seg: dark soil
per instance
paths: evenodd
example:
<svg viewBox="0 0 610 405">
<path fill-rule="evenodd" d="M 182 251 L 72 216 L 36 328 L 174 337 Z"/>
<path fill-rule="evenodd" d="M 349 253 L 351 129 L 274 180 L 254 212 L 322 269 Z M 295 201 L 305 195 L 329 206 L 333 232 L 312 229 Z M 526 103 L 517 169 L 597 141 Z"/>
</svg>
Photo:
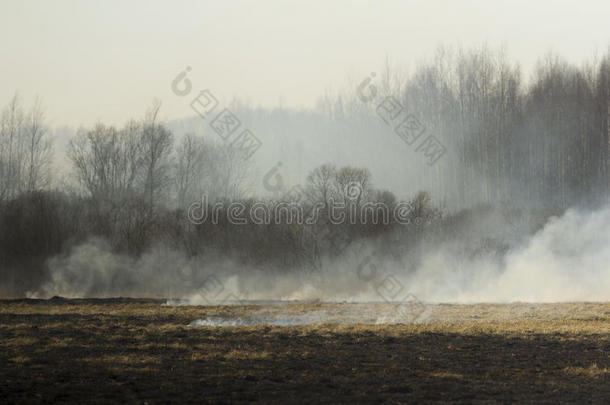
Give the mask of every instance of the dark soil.
<svg viewBox="0 0 610 405">
<path fill-rule="evenodd" d="M 187 327 L 189 322 L 219 309 L 200 307 L 166 307 L 150 300 L 77 300 L 54 299 L 47 301 L 0 301 L 0 402 L 5 403 L 201 403 L 257 402 L 270 403 L 441 403 L 610 403 L 610 353 L 608 305 L 598 303 L 598 315 L 572 316 L 566 320 L 488 321 L 414 325 L 337 325 L 323 324 L 289 327 L 258 325 L 243 327 Z M 240 311 L 246 313 L 252 309 L 242 306 Z"/>
</svg>

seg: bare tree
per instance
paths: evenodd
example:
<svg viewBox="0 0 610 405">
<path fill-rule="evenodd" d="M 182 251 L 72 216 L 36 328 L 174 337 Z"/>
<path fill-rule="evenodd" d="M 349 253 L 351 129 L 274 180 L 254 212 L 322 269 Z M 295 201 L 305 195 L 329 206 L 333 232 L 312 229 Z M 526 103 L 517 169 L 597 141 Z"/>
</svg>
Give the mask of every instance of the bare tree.
<svg viewBox="0 0 610 405">
<path fill-rule="evenodd" d="M 52 155 L 52 139 L 45 124 L 43 109 L 38 99 L 29 112 L 25 113 L 20 103 L 18 95 L 15 95 L 11 101 L 2 111 L 0 118 L 0 201 L 14 198 L 23 192 L 31 192 L 45 188 L 50 182 L 50 167 Z"/>
<path fill-rule="evenodd" d="M 143 135 L 142 139 L 143 149 L 143 162 L 145 169 L 145 178 L 144 187 L 148 202 L 149 210 L 154 210 L 155 206 L 163 197 L 167 197 L 167 193 L 170 187 L 171 163 L 171 151 L 173 143 L 173 136 L 171 132 L 162 125 L 158 123 L 158 115 L 161 105 L 159 102 L 155 102 L 149 111 L 143 125 Z"/>
<path fill-rule="evenodd" d="M 205 176 L 209 175 L 206 171 L 207 162 L 210 152 L 206 147 L 203 137 L 198 137 L 193 134 L 186 134 L 182 140 L 176 151 L 175 168 L 175 182 L 178 206 L 184 209 L 187 204 L 199 198 L 204 191 L 202 188 Z"/>
<path fill-rule="evenodd" d="M 365 201 L 371 189 L 371 175 L 368 169 L 352 167 L 343 167 L 337 170 L 335 178 L 335 187 L 340 197 L 344 202 L 353 201 L 358 205 L 363 201 Z"/>
<path fill-rule="evenodd" d="M 47 132 L 44 121 L 44 112 L 39 100 L 37 100 L 28 115 L 25 127 L 25 135 L 26 141 L 25 146 L 27 147 L 26 156 L 27 166 L 25 182 L 25 187 L 27 191 L 34 191 L 42 189 L 49 185 L 50 180 L 50 168 L 52 156 L 52 147 L 53 143 Z"/>
<path fill-rule="evenodd" d="M 337 172 L 335 167 L 330 164 L 325 164 L 316 168 L 307 176 L 306 183 L 306 190 L 311 203 L 315 203 L 322 202 L 326 208 L 330 198 L 337 196 L 336 183 L 336 178 Z"/>
<path fill-rule="evenodd" d="M 102 124 L 98 124 L 92 130 L 79 132 L 75 138 L 70 141 L 68 151 L 68 156 L 74 167 L 77 178 L 82 186 L 88 191 L 91 197 L 102 200 L 119 200 L 126 196 L 136 194 L 136 180 L 142 168 L 141 143 L 138 129 L 130 123 L 122 132 L 112 127 L 107 127 Z"/>
<path fill-rule="evenodd" d="M 233 200 L 243 198 L 246 190 L 246 183 L 248 171 L 250 164 L 248 161 L 243 159 L 241 153 L 237 150 L 229 145 L 221 144 L 215 144 L 210 146 L 206 169 L 209 175 L 205 177 L 204 189 L 209 192 L 210 198 L 225 198 Z"/>
</svg>

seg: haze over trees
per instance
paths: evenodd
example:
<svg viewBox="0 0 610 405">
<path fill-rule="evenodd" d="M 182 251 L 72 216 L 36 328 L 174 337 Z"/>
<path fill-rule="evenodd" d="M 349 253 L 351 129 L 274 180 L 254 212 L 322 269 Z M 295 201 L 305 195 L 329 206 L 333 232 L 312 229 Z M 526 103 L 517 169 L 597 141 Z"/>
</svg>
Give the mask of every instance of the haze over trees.
<svg viewBox="0 0 610 405">
<path fill-rule="evenodd" d="M 540 60 L 531 79 L 526 81 L 518 65 L 511 62 L 503 51 L 496 52 L 484 47 L 480 49 L 454 51 L 442 48 L 437 51 L 433 60 L 420 66 L 411 76 L 405 77 L 388 66 L 377 84 L 380 99 L 387 96 L 395 97 L 426 126 L 426 132 L 435 135 L 447 147 L 447 151 L 434 170 L 420 170 L 426 188 L 455 209 L 468 207 L 477 202 L 499 203 L 519 200 L 563 209 L 585 201 L 592 202 L 608 196 L 608 158 L 610 95 L 610 53 L 593 63 L 578 67 L 551 53 Z M 364 115 L 361 102 L 355 97 L 340 97 L 326 99 L 323 104 L 328 114 L 353 120 Z M 422 161 L 413 170 L 426 167 Z"/>
<path fill-rule="evenodd" d="M 70 248 L 93 238 L 105 241 L 114 253 L 136 258 L 161 244 L 190 256 L 207 257 L 225 256 L 249 265 L 288 271 L 314 271 L 320 268 L 324 257 L 342 254 L 340 246 L 357 240 L 384 241 L 385 250 L 405 252 L 414 247 L 419 238 L 446 234 L 472 215 L 471 209 L 479 203 L 545 210 L 544 217 L 578 204 L 596 204 L 607 200 L 609 189 L 608 157 L 610 136 L 610 52 L 594 63 L 577 67 L 552 54 L 542 58 L 531 80 L 525 81 L 518 65 L 511 62 L 502 51 L 483 49 L 456 52 L 440 48 L 431 62 L 423 64 L 411 76 L 401 76 L 388 67 L 376 85 L 381 97 L 394 96 L 446 146 L 448 152 L 431 168 L 422 162 L 408 163 L 414 169 L 411 177 L 421 191 L 401 200 L 393 191 L 377 187 L 370 169 L 331 162 L 307 169 L 299 201 L 306 214 L 320 206 L 318 220 L 313 224 L 291 222 L 290 212 L 279 222 L 234 224 L 226 220 L 228 203 L 238 201 L 250 208 L 257 204 L 274 209 L 293 198 L 286 191 L 272 197 L 255 195 L 246 187 L 251 164 L 232 146 L 204 138 L 200 132 L 177 136 L 159 118 L 160 104 L 155 102 L 143 118 L 131 120 L 119 128 L 101 123 L 80 131 L 70 141 L 66 154 L 72 171 L 69 187 L 53 182 L 53 143 L 40 102 L 26 110 L 17 95 L 0 111 L 0 294 L 21 295 L 34 290 L 47 278 L 48 259 L 69 253 Z M 316 123 L 347 123 L 375 135 L 382 128 L 373 103 L 365 106 L 352 91 L 333 97 L 322 97 L 317 111 L 287 113 L 250 110 L 251 115 L 282 124 L 294 118 Z M 372 223 L 373 210 L 353 223 L 332 224 L 329 211 L 330 200 L 365 207 L 387 206 L 390 212 L 402 203 L 409 204 L 409 225 L 391 218 L 383 223 Z M 188 207 L 206 194 L 208 204 L 224 200 L 218 223 L 194 223 L 187 218 Z M 375 154 L 375 140 L 371 141 L 370 153 Z M 350 186 L 359 192 L 350 196 Z"/>
</svg>

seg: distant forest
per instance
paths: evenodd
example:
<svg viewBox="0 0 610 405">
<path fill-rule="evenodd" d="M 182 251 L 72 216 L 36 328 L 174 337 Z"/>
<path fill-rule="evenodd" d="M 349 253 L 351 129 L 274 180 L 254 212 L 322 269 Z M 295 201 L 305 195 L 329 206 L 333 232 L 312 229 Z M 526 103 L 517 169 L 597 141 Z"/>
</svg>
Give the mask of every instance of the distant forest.
<svg viewBox="0 0 610 405">
<path fill-rule="evenodd" d="M 488 210 L 500 205 L 510 215 L 523 208 L 537 210 L 533 228 L 541 225 L 546 217 L 576 205 L 592 205 L 607 201 L 609 186 L 608 160 L 610 133 L 610 52 L 595 62 L 577 67 L 552 54 L 540 60 L 531 79 L 525 81 L 518 65 L 511 63 L 504 53 L 484 49 L 456 52 L 440 48 L 431 62 L 421 65 L 413 74 L 401 76 L 388 67 L 376 83 L 381 97 L 394 96 L 447 148 L 447 154 L 422 174 L 426 186 L 403 202 L 391 190 L 377 189 L 368 168 L 327 164 L 311 168 L 298 198 L 291 193 L 268 197 L 252 197 L 245 186 L 251 163 L 229 145 L 208 140 L 196 132 L 178 137 L 159 119 L 160 104 L 154 104 L 143 119 L 130 121 L 120 128 L 102 124 L 78 132 L 69 143 L 66 154 L 71 169 L 69 181 L 54 179 L 53 140 L 40 103 L 26 109 L 17 96 L 0 112 L 0 295 L 22 295 L 34 289 L 48 277 L 47 266 L 49 258 L 70 253 L 70 248 L 93 238 L 105 241 L 115 253 L 136 257 L 162 243 L 191 257 L 229 257 L 249 265 L 291 271 L 309 271 L 321 268 L 324 257 L 341 254 L 341 246 L 360 240 L 381 241 L 388 253 L 409 251 L 422 238 L 446 237 L 460 231 L 456 224 L 473 216 L 473 210 Z M 287 216 L 282 223 L 254 224 L 230 224 L 221 213 L 219 223 L 192 223 L 187 216 L 189 206 L 206 194 L 209 204 L 220 201 L 273 206 L 289 200 L 303 206 L 306 212 L 318 203 L 325 207 L 316 224 L 292 223 Z M 330 201 L 346 201 L 346 185 L 356 183 L 361 191 L 355 204 L 380 203 L 392 209 L 405 201 L 411 207 L 404 222 L 372 223 L 364 222 L 333 224 L 326 210 Z M 379 121 L 374 104 L 363 104 L 353 88 L 341 95 L 322 97 L 315 113 L 329 120 L 343 120 L 375 131 Z M 454 210 L 443 211 L 443 202 L 451 200 Z M 504 249 L 500 244 L 491 244 L 490 249 Z"/>
</svg>

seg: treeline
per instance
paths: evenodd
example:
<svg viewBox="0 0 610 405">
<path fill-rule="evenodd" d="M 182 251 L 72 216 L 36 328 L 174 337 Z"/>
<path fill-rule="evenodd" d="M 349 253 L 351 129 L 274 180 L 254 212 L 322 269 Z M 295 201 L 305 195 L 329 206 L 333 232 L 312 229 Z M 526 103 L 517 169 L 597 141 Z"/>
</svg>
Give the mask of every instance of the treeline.
<svg viewBox="0 0 610 405">
<path fill-rule="evenodd" d="M 160 203 L 150 205 L 148 189 L 144 187 L 139 195 L 117 197 L 112 192 L 102 199 L 56 191 L 42 191 L 26 192 L 11 200 L 3 203 L 0 209 L 0 264 L 2 271 L 2 294 L 18 295 L 37 290 L 48 278 L 48 260 L 58 255 L 69 255 L 71 248 L 94 239 L 103 239 L 111 249 L 108 253 L 119 254 L 136 258 L 159 246 L 181 252 L 188 258 L 199 258 L 202 263 L 229 259 L 237 266 L 281 272 L 319 270 L 326 259 L 337 257 L 349 246 L 355 243 L 386 237 L 385 249 L 396 252 L 414 246 L 423 232 L 441 222 L 441 212 L 434 208 L 428 195 L 422 192 L 410 201 L 405 202 L 396 216 L 398 202 L 391 192 L 372 189 L 367 183 L 371 180 L 366 170 L 348 167 L 336 169 L 330 165 L 313 170 L 303 194 L 291 194 L 274 200 L 222 199 L 216 201 L 217 209 L 212 203 L 196 207 L 216 214 L 216 220 L 199 221 L 188 213 L 188 209 L 163 207 Z M 353 176 L 351 181 L 360 181 L 365 192 L 355 198 L 345 196 L 341 175 Z M 263 222 L 255 221 L 250 214 L 254 205 L 273 214 Z M 231 204 L 237 204 L 244 208 L 239 222 L 231 219 Z M 338 220 L 330 212 L 330 204 L 338 204 L 345 216 Z M 298 221 L 295 207 L 301 208 L 305 215 Z M 316 216 L 311 215 L 315 205 L 318 209 Z M 371 210 L 362 209 L 371 202 Z M 350 217 L 351 209 L 359 214 Z"/>
<path fill-rule="evenodd" d="M 154 105 L 142 120 L 131 120 L 121 128 L 99 124 L 89 130 L 80 131 L 69 143 L 67 155 L 72 168 L 73 182 L 68 188 L 51 190 L 40 181 L 31 187 L 32 167 L 51 173 L 47 166 L 51 145 L 48 131 L 40 129 L 40 141 L 26 153 L 15 155 L 9 160 L 3 154 L 3 167 L 13 167 L 9 173 L 20 172 L 4 182 L 0 202 L 0 266 L 2 273 L 2 293 L 11 295 L 34 291 L 49 277 L 47 265 L 51 257 L 69 253 L 71 248 L 94 238 L 104 239 L 114 253 L 137 257 L 159 245 L 182 252 L 189 257 L 229 258 L 244 265 L 285 271 L 321 268 L 323 257 L 340 255 L 344 247 L 356 240 L 377 237 L 392 230 L 422 228 L 440 217 L 426 193 L 421 193 L 397 209 L 399 202 L 391 192 L 374 189 L 369 170 L 350 167 L 337 168 L 329 164 L 313 169 L 304 185 L 274 199 L 255 199 L 246 197 L 243 185 L 248 165 L 239 151 L 226 145 L 205 141 L 203 137 L 190 134 L 175 142 L 172 132 L 157 120 L 159 105 Z M 4 125 L 0 140 L 6 142 L 32 133 L 25 120 L 17 121 L 14 116 L 25 116 L 16 99 L 3 112 Z M 189 216 L 189 208 L 206 196 L 206 210 L 212 211 L 214 204 L 222 203 L 216 214 L 219 220 L 200 222 Z M 261 223 L 254 221 L 249 214 L 254 205 L 274 213 L 282 203 L 289 209 Z M 230 203 L 240 203 L 246 214 L 242 222 L 230 221 Z M 315 206 L 316 214 L 314 221 L 296 220 L 295 207 L 310 218 Z M 346 216 L 339 220 L 331 218 L 331 207 L 336 205 Z M 358 216 L 349 217 L 352 208 Z M 368 204 L 371 208 L 365 212 L 362 208 Z"/>
<path fill-rule="evenodd" d="M 539 226 L 543 219 L 572 205 L 603 200 L 608 197 L 608 155 L 610 128 L 610 54 L 594 64 L 578 68 L 556 57 L 547 57 L 539 65 L 531 82 L 525 85 L 518 66 L 511 64 L 503 54 L 485 50 L 466 52 L 439 51 L 432 63 L 420 67 L 411 77 L 400 77 L 389 69 L 378 79 L 379 100 L 392 95 L 447 147 L 447 153 L 431 168 L 419 162 L 415 174 L 431 193 L 420 192 L 402 201 L 390 191 L 377 189 L 368 169 L 324 164 L 312 170 L 303 185 L 273 198 L 253 198 L 246 186 L 251 167 L 238 150 L 226 144 L 207 141 L 200 133 L 177 137 L 158 118 L 160 105 L 155 103 L 142 119 L 130 121 L 120 128 L 101 124 L 78 132 L 68 145 L 67 156 L 71 175 L 70 182 L 52 184 L 53 143 L 39 103 L 26 110 L 16 96 L 0 113 L 0 295 L 20 295 L 37 288 L 48 276 L 47 262 L 52 257 L 69 253 L 70 248 L 96 237 L 105 240 L 114 253 L 137 257 L 161 243 L 190 257 L 227 257 L 245 265 L 269 269 L 301 271 L 320 268 L 326 258 L 341 254 L 343 247 L 358 241 L 373 241 L 389 254 L 403 254 L 424 238 L 454 235 L 461 219 L 477 217 L 472 211 L 448 216 L 437 207 L 449 200 L 454 210 L 473 207 L 478 203 L 509 206 L 533 204 L 542 209 L 534 221 Z M 363 104 L 355 93 L 322 100 L 318 114 L 372 128 L 371 122 L 379 122 L 375 104 Z M 262 206 L 273 212 L 283 203 L 294 203 L 306 214 L 316 210 L 315 222 L 295 222 L 291 214 L 262 223 L 246 218 L 246 224 L 228 220 L 231 203 L 240 203 L 245 213 Z M 189 217 L 189 209 L 205 195 L 208 211 L 221 201 L 217 221 L 198 222 Z M 338 202 L 361 213 L 367 207 L 372 209 L 354 220 L 333 221 L 330 208 Z M 379 222 L 370 219 L 382 207 L 401 214 Z"/>
<path fill-rule="evenodd" d="M 578 67 L 551 53 L 539 62 L 530 80 L 525 80 L 519 66 L 509 60 L 504 51 L 495 52 L 484 48 L 465 51 L 439 48 L 431 61 L 419 66 L 412 75 L 406 76 L 389 66 L 371 82 L 379 94 L 376 101 L 363 108 L 363 103 L 354 92 L 325 98 L 319 105 L 328 115 L 353 121 L 366 116 L 379 120 L 375 111 L 380 101 L 389 96 L 396 97 L 409 113 L 414 114 L 426 128 L 426 132 L 435 136 L 446 146 L 447 152 L 431 171 L 425 168 L 423 162 L 414 168 L 435 195 L 455 209 L 468 207 L 477 202 L 502 203 L 533 202 L 552 208 L 559 207 L 564 209 L 575 204 L 607 198 L 609 187 L 608 159 L 610 126 L 610 53 L 595 61 Z"/>
</svg>

